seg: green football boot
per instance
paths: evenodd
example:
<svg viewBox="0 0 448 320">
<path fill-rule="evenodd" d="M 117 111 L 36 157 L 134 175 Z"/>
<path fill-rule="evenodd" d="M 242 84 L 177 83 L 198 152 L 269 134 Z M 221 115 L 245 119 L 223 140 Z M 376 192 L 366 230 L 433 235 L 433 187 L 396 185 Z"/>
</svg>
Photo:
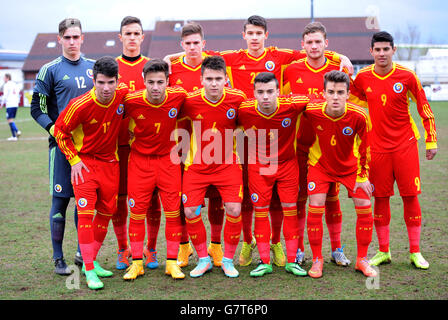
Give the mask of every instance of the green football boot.
<svg viewBox="0 0 448 320">
<path fill-rule="evenodd" d="M 386 252 L 384 252 L 378 251 L 376 255 L 369 260 L 369 264 L 373 266 L 377 266 L 381 264 L 386 264 L 391 263 L 391 255 L 390 251 Z"/>
<path fill-rule="evenodd" d="M 93 262 L 94 266 L 94 269 L 93 269 L 98 276 L 101 277 L 109 277 L 113 276 L 113 272 L 106 270 L 101 267 L 97 261 L 95 261 Z M 83 263 L 82 272 L 83 273 L 85 274 L 85 266 Z"/>
<path fill-rule="evenodd" d="M 291 273 L 297 276 L 305 276 L 307 275 L 307 271 L 306 271 L 300 267 L 297 263 L 293 262 L 291 263 L 287 263 L 285 266 L 285 268 L 286 272 Z"/>
<path fill-rule="evenodd" d="M 105 286 L 104 285 L 100 279 L 99 280 L 98 276 L 94 270 L 88 270 L 90 271 L 85 271 L 85 273 L 87 284 L 90 289 L 95 290 L 101 289 Z"/>
<path fill-rule="evenodd" d="M 272 273 L 272 265 L 270 264 L 265 264 L 262 262 L 260 262 L 256 268 L 250 272 L 250 276 L 253 277 L 261 277 L 265 275 L 265 274 L 269 274 Z"/>
<path fill-rule="evenodd" d="M 418 253 L 411 253 L 410 256 L 410 260 L 412 265 L 413 263 L 415 267 L 420 269 L 424 269 L 425 270 L 429 268 L 429 264 L 423 257 L 420 252 L 416 252 Z"/>
</svg>

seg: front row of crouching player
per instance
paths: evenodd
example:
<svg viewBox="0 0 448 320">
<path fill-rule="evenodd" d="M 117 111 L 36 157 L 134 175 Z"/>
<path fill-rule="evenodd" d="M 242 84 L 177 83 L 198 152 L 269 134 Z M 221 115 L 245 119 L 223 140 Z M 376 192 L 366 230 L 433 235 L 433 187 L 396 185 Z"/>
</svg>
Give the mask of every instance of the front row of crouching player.
<svg viewBox="0 0 448 320">
<path fill-rule="evenodd" d="M 201 89 L 187 93 L 184 89 L 168 87 L 168 65 L 160 59 L 149 60 L 143 69 L 145 89 L 129 93 L 125 85 L 118 85 L 118 65 L 112 57 L 101 57 L 94 65 L 94 88 L 80 97 L 73 99 L 57 120 L 54 133 L 58 144 L 72 166 L 72 178 L 79 217 L 78 235 L 84 263 L 83 268 L 89 289 L 99 289 L 104 286 L 99 277 L 112 277 L 112 272 L 103 269 L 95 259 L 106 235 L 109 222 L 116 211 L 119 175 L 117 148 L 120 121 L 125 117 L 130 117 L 131 147 L 128 169 L 128 200 L 130 211 L 129 236 L 133 261 L 123 278 L 129 280 L 145 274 L 142 261 L 146 213 L 155 187 L 159 190 L 166 220 L 165 234 L 167 251 L 166 274 L 178 280 L 186 277 L 176 262 L 182 230 L 183 209 L 188 232 L 199 259 L 197 266 L 190 273 L 191 278 L 201 277 L 214 267 L 207 252 L 206 232 L 200 211 L 207 188 L 211 185 L 215 186 L 221 195 L 225 207 L 224 248 L 221 269 L 227 277 L 238 277 L 239 273 L 233 263 L 242 228 L 241 205 L 243 194 L 243 168 L 235 151 L 245 149 L 237 144 L 246 138 L 249 142 L 248 184 L 255 213 L 255 234 L 261 263 L 249 274 L 255 278 L 271 272 L 269 206 L 274 186 L 276 185 L 284 216 L 283 231 L 287 254 L 286 272 L 299 276 L 321 277 L 323 269 L 322 244 L 322 218 L 329 186 L 333 183 L 344 184 L 354 203 L 357 216 L 356 228 L 357 256 L 355 268 L 367 276 L 376 276 L 376 271 L 368 264 L 367 251 L 372 238 L 373 220 L 370 200 L 372 189 L 368 176 L 370 119 L 361 107 L 348 102 L 350 79 L 344 72 L 332 71 L 325 75 L 323 96 L 325 100 L 313 100 L 303 95 L 280 96 L 278 81 L 273 73 L 263 72 L 254 78 L 254 98 L 248 100 L 242 91 L 226 87 L 227 79 L 225 62 L 221 56 L 212 56 L 204 59 L 202 64 Z M 299 225 L 297 215 L 297 203 L 299 184 L 299 170 L 295 149 L 297 132 L 301 117 L 306 117 L 313 127 L 316 137 L 309 156 L 308 193 L 310 198 L 307 222 L 307 232 L 313 256 L 312 268 L 307 272 L 295 261 L 298 246 Z M 190 131 L 177 128 L 177 119 L 191 123 Z M 181 151 L 187 159 L 178 157 Z M 181 172 L 181 158 L 185 165 Z"/>
</svg>

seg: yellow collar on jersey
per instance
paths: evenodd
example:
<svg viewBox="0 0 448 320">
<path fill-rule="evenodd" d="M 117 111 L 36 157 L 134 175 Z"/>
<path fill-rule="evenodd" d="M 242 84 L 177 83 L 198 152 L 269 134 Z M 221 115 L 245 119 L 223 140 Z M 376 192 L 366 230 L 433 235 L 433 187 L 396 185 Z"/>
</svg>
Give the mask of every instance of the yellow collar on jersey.
<svg viewBox="0 0 448 320">
<path fill-rule="evenodd" d="M 340 120 L 341 119 L 346 115 L 347 111 L 347 103 L 345 103 L 344 113 L 340 116 L 338 118 L 334 118 L 330 116 L 325 112 L 327 104 L 327 102 L 324 102 L 322 108 L 322 112 L 324 116 L 331 120 L 335 122 Z"/>
<path fill-rule="evenodd" d="M 276 108 L 274 112 L 269 115 L 267 115 L 261 112 L 258 108 L 258 102 L 256 99 L 254 104 L 256 112 L 261 116 L 264 118 L 269 119 L 270 119 L 275 116 L 279 109 L 279 101 L 277 97 L 277 99 Z"/>
<path fill-rule="evenodd" d="M 166 89 L 165 90 L 165 97 L 164 99 L 160 104 L 156 105 L 151 103 L 148 98 L 147 94 L 147 90 L 144 90 L 143 95 L 143 100 L 150 106 L 156 108 L 158 108 L 162 106 L 166 103 L 168 97 L 168 93 Z"/>
<path fill-rule="evenodd" d="M 116 97 L 116 90 L 113 97 L 109 103 L 110 104 L 105 105 L 99 102 L 95 94 L 95 87 L 93 87 L 90 92 L 90 94 L 94 102 L 101 107 L 106 108 L 110 107 L 114 101 Z"/>
<path fill-rule="evenodd" d="M 375 68 L 375 64 L 372 64 L 371 69 L 372 74 L 376 77 L 381 80 L 384 80 L 394 73 L 396 69 L 396 64 L 397 63 L 393 62 L 393 66 L 390 72 L 383 76 L 378 75 L 375 71 L 374 68 Z"/>
</svg>

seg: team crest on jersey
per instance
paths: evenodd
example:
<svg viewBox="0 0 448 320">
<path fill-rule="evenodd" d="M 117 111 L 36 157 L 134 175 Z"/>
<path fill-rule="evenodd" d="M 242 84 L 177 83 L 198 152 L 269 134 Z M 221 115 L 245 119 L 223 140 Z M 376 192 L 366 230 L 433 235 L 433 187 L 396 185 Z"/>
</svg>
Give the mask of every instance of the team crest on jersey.
<svg viewBox="0 0 448 320">
<path fill-rule="evenodd" d="M 86 70 L 86 75 L 91 79 L 93 79 L 93 70 L 89 68 L 89 69 Z"/>
<path fill-rule="evenodd" d="M 403 91 L 404 87 L 402 83 L 398 82 L 393 85 L 393 89 L 395 93 L 401 93 Z"/>
<path fill-rule="evenodd" d="M 88 201 L 84 198 L 80 198 L 78 201 L 78 206 L 82 208 L 86 207 L 88 203 Z"/>
<path fill-rule="evenodd" d="M 313 182 L 309 182 L 308 185 L 308 189 L 309 191 L 313 191 L 316 187 L 316 184 Z"/>
<path fill-rule="evenodd" d="M 182 194 L 182 202 L 185 204 L 186 203 L 188 199 L 186 194 Z"/>
<path fill-rule="evenodd" d="M 168 116 L 171 118 L 175 118 L 177 116 L 178 112 L 176 108 L 171 108 L 168 113 Z"/>
<path fill-rule="evenodd" d="M 129 202 L 129 207 L 133 208 L 135 205 L 135 200 L 132 198 L 130 198 L 128 204 Z"/>
<path fill-rule="evenodd" d="M 275 63 L 272 61 L 267 61 L 265 64 L 265 66 L 266 70 L 271 71 L 273 71 L 275 68 Z"/>
<path fill-rule="evenodd" d="M 120 104 L 118 108 L 117 109 L 116 113 L 119 115 L 122 115 L 124 111 L 124 107 L 123 104 Z"/>
<path fill-rule="evenodd" d="M 236 114 L 234 109 L 232 108 L 227 111 L 227 115 L 228 119 L 234 119 Z"/>
<path fill-rule="evenodd" d="M 254 203 L 258 202 L 259 198 L 258 194 L 254 193 L 252 193 L 251 196 L 251 198 Z"/>
<path fill-rule="evenodd" d="M 350 127 L 345 127 L 344 129 L 343 127 L 342 133 L 347 136 L 351 136 L 353 133 L 353 129 Z"/>
<path fill-rule="evenodd" d="M 59 193 L 62 192 L 62 186 L 60 184 L 56 184 L 54 187 L 55 192 Z"/>
<path fill-rule="evenodd" d="M 291 120 L 290 118 L 287 118 L 283 119 L 282 123 L 281 123 L 284 128 L 286 128 L 290 126 L 291 124 Z"/>
</svg>

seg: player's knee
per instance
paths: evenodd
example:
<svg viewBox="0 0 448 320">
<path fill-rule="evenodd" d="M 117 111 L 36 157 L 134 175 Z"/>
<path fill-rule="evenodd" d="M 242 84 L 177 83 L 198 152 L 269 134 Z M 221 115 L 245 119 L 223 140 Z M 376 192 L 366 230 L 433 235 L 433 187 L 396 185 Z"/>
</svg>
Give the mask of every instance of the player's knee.
<svg viewBox="0 0 448 320">
<path fill-rule="evenodd" d="M 364 207 L 371 206 L 371 202 L 370 199 L 353 198 L 353 200 L 355 207 Z"/>
<path fill-rule="evenodd" d="M 241 204 L 239 203 L 227 203 L 225 204 L 226 214 L 230 216 L 235 217 L 239 216 L 241 212 Z"/>
<path fill-rule="evenodd" d="M 321 193 L 319 194 L 314 194 L 309 196 L 309 205 L 317 207 L 321 207 L 325 205 L 326 198 L 326 194 Z"/>
<path fill-rule="evenodd" d="M 199 215 L 196 215 L 197 208 L 196 206 L 194 207 L 184 207 L 184 213 L 186 218 L 188 219 L 192 219 Z"/>
</svg>

